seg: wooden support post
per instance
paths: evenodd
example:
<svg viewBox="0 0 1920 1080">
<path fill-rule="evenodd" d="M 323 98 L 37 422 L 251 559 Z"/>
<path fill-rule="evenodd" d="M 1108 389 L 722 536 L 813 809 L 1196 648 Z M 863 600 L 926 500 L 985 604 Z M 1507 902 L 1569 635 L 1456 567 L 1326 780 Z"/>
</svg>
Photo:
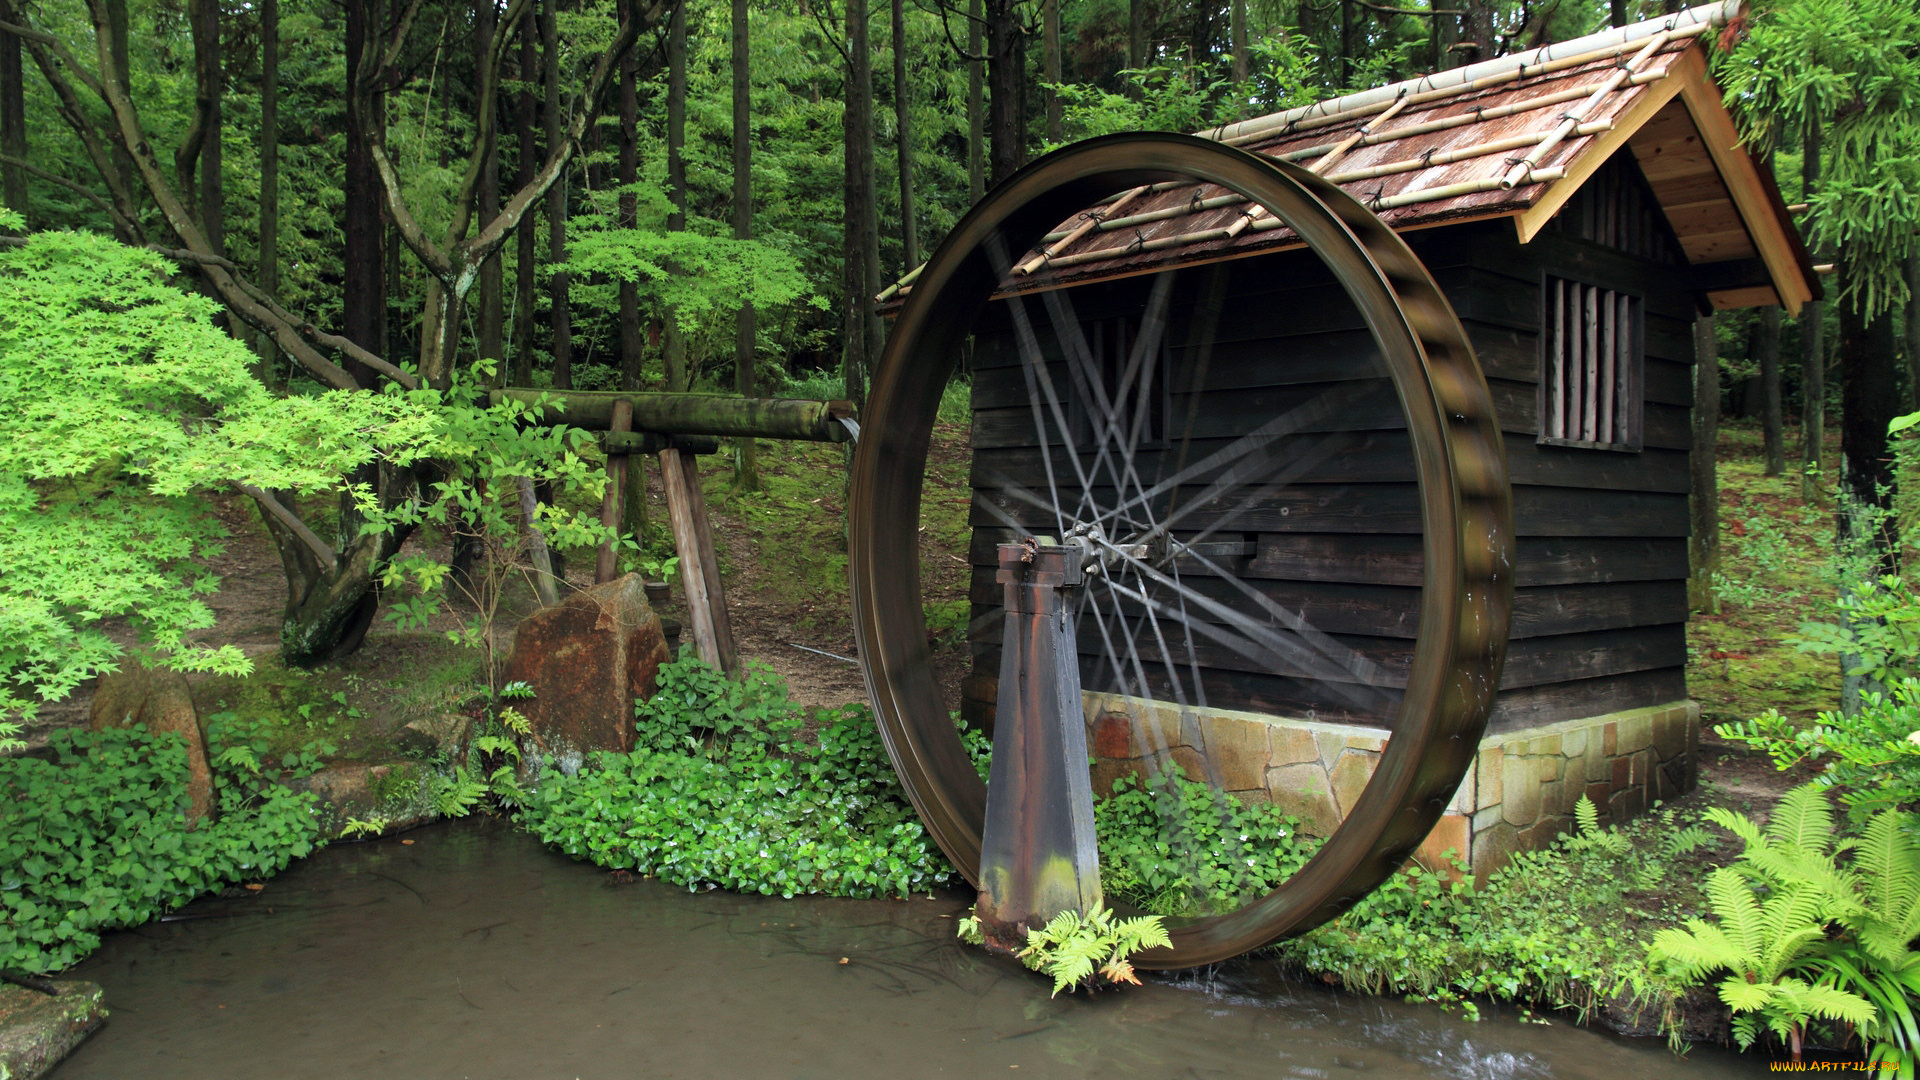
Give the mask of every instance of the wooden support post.
<svg viewBox="0 0 1920 1080">
<path fill-rule="evenodd" d="M 623 512 L 623 485 L 627 476 L 629 457 L 628 453 L 614 451 L 610 443 L 607 455 L 607 484 L 601 512 L 601 525 L 611 533 L 600 547 L 596 566 L 595 583 L 602 584 L 612 581 L 616 575 L 615 543 Z M 610 433 L 621 434 L 631 430 L 632 408 L 629 402 L 622 400 L 615 403 L 610 422 Z"/>
<path fill-rule="evenodd" d="M 660 450 L 659 460 L 678 557 L 683 590 L 699 657 L 730 675 L 738 675 L 738 660 L 731 633 L 708 519 L 694 455 L 675 447 Z"/>
</svg>

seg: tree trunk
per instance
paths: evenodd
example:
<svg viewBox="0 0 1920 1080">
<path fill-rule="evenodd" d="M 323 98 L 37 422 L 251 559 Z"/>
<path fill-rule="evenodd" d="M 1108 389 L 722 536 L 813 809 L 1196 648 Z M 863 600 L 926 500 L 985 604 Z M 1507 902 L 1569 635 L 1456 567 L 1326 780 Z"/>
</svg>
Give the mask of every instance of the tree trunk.
<svg viewBox="0 0 1920 1080">
<path fill-rule="evenodd" d="M 668 227 L 671 232 L 685 229 L 687 198 L 684 150 L 687 91 L 687 48 L 684 3 L 675 6 L 669 25 L 668 50 L 667 188 L 673 208 L 669 216 Z M 692 388 L 685 343 L 675 312 L 668 310 L 665 314 L 665 360 L 667 390 L 684 391 Z"/>
<path fill-rule="evenodd" d="M 223 68 L 221 55 L 220 0 L 190 0 L 189 11 L 195 59 L 197 104 L 204 129 L 200 135 L 199 212 L 202 228 L 214 253 L 224 255 L 224 204 L 222 136 Z"/>
<path fill-rule="evenodd" d="M 988 101 L 989 184 L 998 184 L 1016 171 L 1020 163 L 1020 102 L 1024 89 L 1024 79 L 1018 63 L 1016 8 L 1015 0 L 984 0 L 987 53 Z"/>
<path fill-rule="evenodd" d="M 906 24 L 903 0 L 892 0 L 892 32 L 894 99 L 896 126 L 897 169 L 900 192 L 900 207 L 903 248 L 903 273 L 917 267 L 921 261 L 917 232 L 914 199 L 911 129 L 906 57 Z M 740 107 L 736 99 L 736 117 Z M 743 0 L 735 0 L 737 6 Z M 1057 0 L 1046 0 L 1050 4 Z"/>
<path fill-rule="evenodd" d="M 0 153 L 12 160 L 0 164 L 0 194 L 7 206 L 25 217 L 28 213 L 28 174 L 22 165 L 27 155 L 24 107 L 24 75 L 20 39 L 11 33 L 0 30 Z"/>
<path fill-rule="evenodd" d="M 1045 90 L 1046 138 L 1049 143 L 1058 144 L 1064 141 L 1062 104 L 1058 89 L 1063 80 L 1062 67 L 1062 51 L 1059 0 L 1045 0 L 1043 7 L 1043 76 L 1047 86 Z M 1233 0 L 1238 5 L 1245 0 Z"/>
<path fill-rule="evenodd" d="M 634 185 L 638 178 L 638 105 L 639 57 L 631 49 L 623 61 L 619 89 L 618 182 L 623 185 Z M 645 340 L 642 332 L 637 282 L 623 280 L 619 287 L 619 318 L 621 389 L 635 392 L 642 388 Z M 628 455 L 628 481 L 623 487 L 623 532 L 638 541 L 644 537 L 646 523 L 644 455 Z M 618 200 L 619 228 L 634 228 L 637 212 L 637 196 L 626 192 Z M 630 17 L 637 17 L 637 0 L 625 0 Z"/>
<path fill-rule="evenodd" d="M 257 257 L 257 277 L 260 288 L 271 297 L 278 295 L 279 167 L 279 139 L 278 122 L 279 100 L 279 0 L 260 0 L 261 74 L 260 90 L 261 130 L 259 152 L 260 183 Z M 258 343 L 263 381 L 269 386 L 279 386 L 278 365 L 279 352 L 269 333 L 261 333 Z"/>
<path fill-rule="evenodd" d="M 866 0 L 848 0 L 846 13 L 847 97 L 843 128 L 845 142 L 843 380 L 848 400 L 863 403 L 866 382 L 877 353 L 877 319 L 873 313 L 873 296 L 878 292 L 877 225 L 874 194 L 871 65 Z M 994 177 L 997 182 L 1002 161 L 1002 141 L 996 137 L 993 145 Z M 1010 0 L 988 0 L 988 8 L 1010 9 Z M 1001 113 L 1002 101 L 997 89 L 992 98 L 997 117 Z"/>
<path fill-rule="evenodd" d="M 512 360 L 509 384 L 523 387 L 532 385 L 534 327 L 536 322 L 537 236 L 531 215 L 516 232 L 516 268 Z M 522 87 L 516 115 L 517 165 L 514 186 L 518 189 L 530 184 L 539 167 L 536 140 L 538 104 L 533 88 L 538 77 L 535 41 L 538 32 L 537 19 L 522 19 L 517 73 Z"/>
<path fill-rule="evenodd" d="M 969 188 L 969 207 L 983 199 L 985 188 L 985 108 L 983 63 L 979 59 L 983 45 L 983 0 L 970 0 L 968 24 L 967 161 Z"/>
<path fill-rule="evenodd" d="M 1437 72 L 1448 70 L 1456 65 L 1456 55 L 1453 47 L 1458 40 L 1459 26 L 1454 16 L 1436 15 L 1429 20 L 1429 39 L 1433 54 L 1432 69 Z"/>
<path fill-rule="evenodd" d="M 1870 555 L 1884 573 L 1896 570 L 1897 524 L 1891 511 L 1894 479 L 1887 427 L 1898 411 L 1896 351 L 1892 317 L 1888 312 L 1869 320 L 1855 299 L 1838 300 L 1840 365 L 1843 376 L 1841 416 L 1841 495 L 1839 513 L 1841 536 L 1871 547 Z M 1846 282 L 1851 254 L 1843 249 L 1840 259 L 1840 281 Z"/>
<path fill-rule="evenodd" d="M 732 69 L 733 91 L 733 235 L 738 240 L 752 238 L 750 31 L 747 0 L 732 0 L 733 43 Z M 904 25 L 901 0 L 894 0 L 896 61 L 895 66 L 900 132 L 904 228 L 911 253 L 914 240 L 903 63 Z M 736 389 L 747 399 L 756 396 L 755 311 L 751 302 L 745 302 L 737 314 L 735 352 Z M 753 492 L 761 487 L 757 469 L 757 441 L 750 435 L 739 442 L 734 481 L 736 489 Z"/>
<path fill-rule="evenodd" d="M 1236 89 L 1236 104 L 1245 106 L 1249 76 L 1248 37 L 1246 0 L 1230 0 L 1229 46 L 1232 53 L 1232 79 Z M 1442 20 L 1436 18 L 1431 21 L 1437 23 Z"/>
<path fill-rule="evenodd" d="M 477 358 L 504 362 L 504 267 L 501 253 L 496 252 L 484 262 L 480 273 L 476 317 Z M 500 214 L 499 145 L 496 139 L 493 150 L 485 159 L 478 194 L 478 218 L 483 228 Z M 488 64 L 498 27 L 495 0 L 475 0 L 474 56 L 476 68 L 483 69 Z M 505 378 L 504 366 L 496 375 L 496 382 Z M 491 107 L 497 111 L 497 100 Z"/>
<path fill-rule="evenodd" d="M 1138 69 L 1146 67 L 1147 43 L 1145 0 L 1128 0 L 1128 46 L 1125 69 Z M 1137 96 L 1139 92 L 1139 83 L 1129 83 L 1129 96 Z"/>
<path fill-rule="evenodd" d="M 1463 6 L 1466 13 L 1463 19 L 1464 44 L 1467 64 L 1493 58 L 1498 55 L 1495 27 L 1495 0 L 1464 0 Z"/>
<path fill-rule="evenodd" d="M 1338 26 L 1338 47 L 1336 61 L 1337 80 L 1343 92 L 1351 87 L 1353 79 L 1353 37 L 1355 17 L 1351 0 L 1341 0 L 1337 6 Z"/>
<path fill-rule="evenodd" d="M 1690 510 L 1691 516 L 1689 606 L 1694 611 L 1717 612 L 1719 606 L 1712 579 L 1719 565 L 1719 529 L 1716 463 L 1716 448 L 1720 392 L 1715 319 L 1711 314 L 1697 318 L 1694 324 L 1695 375 L 1691 430 L 1690 477 Z"/>
<path fill-rule="evenodd" d="M 1920 250 L 1909 254 L 1906 264 L 1906 276 L 1910 294 L 1905 313 L 1905 327 L 1904 342 L 1911 394 L 1909 405 L 1910 411 L 1920 411 Z"/>
<path fill-rule="evenodd" d="M 342 221 L 344 242 L 342 335 L 377 355 L 386 354 L 386 282 L 380 188 L 370 151 L 370 124 L 381 122 L 379 115 L 363 116 L 358 109 L 347 110 Z M 350 100 L 371 31 L 380 24 L 377 0 L 346 0 L 346 79 Z M 360 388 L 373 386 L 375 374 L 353 357 L 345 357 L 343 365 Z"/>
<path fill-rule="evenodd" d="M 1801 331 L 1802 447 L 1802 496 L 1804 501 L 1814 503 L 1820 500 L 1824 435 L 1825 375 L 1824 310 L 1821 301 L 1810 301 L 1803 306 L 1799 316 Z M 1811 198 L 1820 183 L 1821 125 L 1817 117 L 1809 119 L 1803 141 L 1803 199 Z"/>
<path fill-rule="evenodd" d="M 130 27 L 128 0 L 106 0 L 105 5 L 112 39 L 109 46 L 113 66 L 122 86 L 131 86 L 129 49 Z M 124 143 L 118 139 L 111 139 L 112 149 L 111 154 L 117 176 L 132 177 L 137 175 L 132 157 Z M 116 224 L 115 237 L 125 243 L 135 242 L 136 238 L 121 225 Z"/>
<path fill-rule="evenodd" d="M 1628 23 L 1626 0 L 1610 0 L 1609 25 L 1615 28 L 1625 27 Z"/>
<path fill-rule="evenodd" d="M 1784 470 L 1782 398 L 1780 364 L 1781 342 L 1781 309 L 1771 306 L 1762 309 L 1755 326 L 1753 351 L 1761 369 L 1759 375 L 1763 437 L 1764 476 L 1781 476 Z"/>
<path fill-rule="evenodd" d="M 553 386 L 557 389 L 570 389 L 572 356 L 570 294 L 570 275 L 560 267 L 567 259 L 567 185 L 564 175 L 546 192 L 548 225 L 549 259 L 553 267 L 550 279 L 550 322 L 552 329 Z M 539 27 L 544 54 L 544 139 L 549 154 L 561 142 L 563 126 L 560 93 L 561 66 L 556 7 L 559 0 L 548 0 L 541 6 Z"/>
</svg>

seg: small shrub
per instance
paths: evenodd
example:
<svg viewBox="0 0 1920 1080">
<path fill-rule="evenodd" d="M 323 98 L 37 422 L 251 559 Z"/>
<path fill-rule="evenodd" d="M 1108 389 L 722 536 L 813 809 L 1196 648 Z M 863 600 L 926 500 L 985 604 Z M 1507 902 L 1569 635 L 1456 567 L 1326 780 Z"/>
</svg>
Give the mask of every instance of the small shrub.
<svg viewBox="0 0 1920 1080">
<path fill-rule="evenodd" d="M 202 894 L 236 882 L 267 878 L 316 847 L 319 831 L 311 794 L 297 795 L 265 779 L 244 754 L 221 754 L 215 769 L 216 816 L 189 832 L 184 816 L 187 776 L 186 750 L 179 740 L 126 729 L 95 732 L 60 731 L 50 737 L 50 759 L 0 760 L 0 968 L 48 973 L 69 967 L 98 947 L 102 931 L 143 923 Z"/>
<path fill-rule="evenodd" d="M 1840 789 L 1843 802 L 1858 821 L 1884 809 L 1908 807 L 1920 801 L 1920 744 L 1912 737 L 1920 728 L 1920 680 L 1904 677 L 1890 685 L 1890 694 L 1865 693 L 1858 711 L 1851 715 L 1839 710 L 1823 711 L 1814 725 L 1805 728 L 1773 710 L 1745 722 L 1719 725 L 1714 730 L 1725 740 L 1743 743 L 1766 752 L 1783 772 L 1807 761 L 1825 767 L 1816 783 Z"/>
</svg>

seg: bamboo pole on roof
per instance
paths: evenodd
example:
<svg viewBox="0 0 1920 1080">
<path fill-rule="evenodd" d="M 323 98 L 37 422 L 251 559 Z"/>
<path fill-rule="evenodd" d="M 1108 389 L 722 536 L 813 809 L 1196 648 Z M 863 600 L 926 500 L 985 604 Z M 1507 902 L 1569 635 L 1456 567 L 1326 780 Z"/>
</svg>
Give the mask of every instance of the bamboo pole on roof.
<svg viewBox="0 0 1920 1080">
<path fill-rule="evenodd" d="M 1588 116 L 1606 96 L 1618 89 L 1624 80 L 1633 74 L 1665 44 L 1669 37 L 1668 31 L 1653 36 L 1635 57 L 1594 90 L 1586 101 L 1569 113 L 1551 136 L 1540 143 L 1524 158 L 1502 176 L 1500 186 L 1504 189 L 1509 189 L 1526 180 L 1540 163 L 1584 122 Z"/>
<path fill-rule="evenodd" d="M 1015 267 L 1013 272 L 1018 275 L 1030 274 L 1044 264 L 1062 249 L 1070 245 L 1101 224 L 1107 214 L 1124 206 L 1133 199 L 1147 190 L 1147 186 L 1140 186 L 1126 191 L 1113 201 L 1103 205 L 1107 208 L 1102 211 L 1089 211 L 1081 224 Z"/>
<path fill-rule="evenodd" d="M 1418 157 L 1402 159 L 1331 175 L 1325 179 L 1342 184 L 1450 164 L 1533 145 L 1553 134 L 1549 129 Z M 1099 222 L 1096 230 L 1105 232 L 1144 225 L 1205 211 L 1243 204 L 1246 198 L 1236 194 L 1228 194 L 1164 209 Z M 1582 136 L 1601 133 L 1614 127 L 1611 120 L 1584 123 L 1575 133 Z M 1068 234 L 1062 232 L 1047 235 L 1044 240 L 1059 241 Z M 1249 212 L 1256 221 L 1266 216 L 1263 208 Z M 1063 242 L 1052 244 L 1055 256 L 1068 245 Z"/>
<path fill-rule="evenodd" d="M 1377 117 L 1361 124 L 1352 135 L 1333 147 L 1310 167 L 1310 171 L 1323 175 L 1330 166 L 1374 132 L 1373 124 L 1383 124 L 1395 117 L 1411 102 L 1412 95 L 1408 94 L 1400 97 L 1388 108 Z"/>
<path fill-rule="evenodd" d="M 1581 86 L 1491 108 L 1482 108 L 1454 115 L 1407 125 L 1369 136 L 1357 145 L 1368 146 L 1379 145 L 1415 136 L 1435 133 L 1511 116 L 1582 98 L 1591 92 L 1592 86 Z M 1285 161 L 1300 162 L 1319 156 L 1334 147 L 1337 143 L 1322 143 L 1273 156 Z M 1629 80 L 1629 85 L 1640 85 L 1667 77 L 1670 71 L 1665 68 L 1638 73 Z"/>
<path fill-rule="evenodd" d="M 1062 269 L 1142 253 L 1232 238 L 1244 231 L 1263 232 L 1284 227 L 1285 221 L 1273 216 L 1257 217 L 1250 212 L 1231 225 L 1152 239 L 1137 238 L 1129 244 L 1056 257 L 1048 262 L 1051 269 Z M 1379 210 L 1498 189 L 1501 177 L 1486 177 L 1457 184 L 1419 190 L 1368 202 L 1369 209 Z M 1544 183 L 1562 178 L 1566 174 L 1563 167 L 1535 170 L 1536 182 Z"/>
<path fill-rule="evenodd" d="M 875 303 L 882 303 L 897 294 L 906 292 L 917 279 L 925 268 L 925 262 L 915 268 L 875 297 Z"/>
<path fill-rule="evenodd" d="M 1397 96 L 1410 90 L 1416 105 L 1542 74 L 1548 74 L 1634 51 L 1654 32 L 1665 32 L 1671 40 L 1693 37 L 1724 23 L 1739 5 L 1733 1 L 1649 20 L 1631 27 L 1606 32 L 1399 83 L 1270 116 L 1221 127 L 1201 135 L 1234 145 L 1269 133 L 1309 130 L 1382 110 Z M 1554 50 L 1570 48 L 1577 51 L 1555 58 Z"/>
</svg>

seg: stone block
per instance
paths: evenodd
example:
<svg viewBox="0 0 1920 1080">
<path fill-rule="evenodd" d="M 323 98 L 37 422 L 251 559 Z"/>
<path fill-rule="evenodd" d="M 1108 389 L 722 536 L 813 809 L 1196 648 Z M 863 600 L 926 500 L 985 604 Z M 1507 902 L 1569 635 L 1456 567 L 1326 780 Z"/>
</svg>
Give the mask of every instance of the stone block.
<svg viewBox="0 0 1920 1080">
<path fill-rule="evenodd" d="M 1345 736 L 1335 732 L 1315 732 L 1314 736 L 1318 750 L 1318 757 L 1323 767 L 1330 770 L 1345 750 Z"/>
<path fill-rule="evenodd" d="M 1661 709 L 1654 719 L 1654 731 L 1652 747 L 1662 761 L 1684 753 L 1686 737 L 1684 710 L 1676 708 Z"/>
<path fill-rule="evenodd" d="M 1472 832 L 1475 837 L 1503 822 L 1503 810 L 1498 804 L 1476 810 L 1471 816 L 1471 826 Z"/>
<path fill-rule="evenodd" d="M 1178 767 L 1186 778 L 1211 784 L 1218 783 L 1209 770 L 1207 761 L 1198 750 L 1188 745 L 1173 746 L 1168 752 L 1164 760 L 1171 766 Z"/>
<path fill-rule="evenodd" d="M 1539 785 L 1540 818 L 1544 820 L 1570 813 L 1571 808 L 1566 802 L 1568 789 L 1562 781 L 1556 779 Z"/>
<path fill-rule="evenodd" d="M 655 690 L 658 668 L 671 659 L 660 622 L 645 598 L 640 577 L 630 573 L 614 581 L 578 592 L 525 618 L 515 632 L 513 650 L 505 665 L 504 680 L 529 683 L 535 696 L 516 705 L 533 729 L 525 749 L 529 762 L 546 753 L 554 756 L 563 773 L 576 771 L 589 753 L 602 750 L 624 751 L 632 747 L 634 700 L 650 697 Z"/>
<path fill-rule="evenodd" d="M 1476 880 L 1483 883 L 1492 872 L 1507 864 L 1517 851 L 1523 850 L 1520 839 L 1520 831 L 1511 825 L 1502 822 L 1483 830 L 1477 830 L 1472 838 L 1473 848 L 1473 869 Z"/>
<path fill-rule="evenodd" d="M 101 986 L 91 982 L 65 978 L 46 981 L 53 993 L 36 988 L 0 982 L 0 1077 L 29 1080 L 45 1075 L 104 1023 L 108 1015 Z"/>
<path fill-rule="evenodd" d="M 1386 744 L 1386 738 L 1382 736 L 1362 735 L 1348 735 L 1345 740 L 1345 749 L 1358 750 L 1376 754 L 1382 751 Z"/>
<path fill-rule="evenodd" d="M 1585 756 L 1589 739 L 1590 729 L 1582 728 L 1577 728 L 1560 734 L 1561 746 L 1561 754 L 1570 759 L 1581 759 Z"/>
<path fill-rule="evenodd" d="M 1472 854 L 1470 819 L 1463 815 L 1449 812 L 1443 815 L 1415 852 L 1413 858 L 1429 870 L 1452 878 L 1458 876 L 1448 854 L 1470 863 Z"/>
<path fill-rule="evenodd" d="M 1503 801 L 1504 785 L 1504 750 L 1501 745 L 1483 746 L 1479 753 L 1474 771 L 1477 779 L 1479 807 L 1497 806 Z"/>
<path fill-rule="evenodd" d="M 1351 813 L 1372 774 L 1378 762 L 1378 755 L 1362 750 L 1356 749 L 1345 751 L 1328 773 L 1335 802 L 1343 817 Z"/>
<path fill-rule="evenodd" d="M 1091 774 L 1092 791 L 1096 798 L 1111 794 L 1116 781 L 1123 776 L 1135 776 L 1144 780 L 1146 774 L 1141 763 L 1137 760 L 1098 758 L 1093 764 Z"/>
<path fill-rule="evenodd" d="M 1103 709 L 1089 725 L 1089 742 L 1092 755 L 1100 759 L 1121 760 L 1137 758 L 1142 756 L 1135 737 L 1133 720 L 1127 713 Z"/>
<path fill-rule="evenodd" d="M 1602 727 L 1602 750 L 1604 755 L 1610 759 L 1618 754 L 1618 722 L 1609 721 Z"/>
<path fill-rule="evenodd" d="M 101 676 L 89 706 L 89 727 L 96 731 L 111 728 L 140 728 L 154 735 L 176 737 L 185 745 L 187 764 L 187 793 L 186 820 L 189 828 L 196 826 L 212 809 L 212 779 L 205 743 L 188 683 L 181 672 L 148 668 L 128 656 L 120 670 Z"/>
<path fill-rule="evenodd" d="M 1610 799 L 1613 823 L 1620 824 L 1635 818 L 1645 811 L 1647 804 L 1645 792 L 1637 787 L 1624 790 L 1615 790 Z"/>
<path fill-rule="evenodd" d="M 1276 724 L 1270 732 L 1270 764 L 1275 767 L 1310 762 L 1319 762 L 1321 758 L 1314 733 L 1302 728 Z"/>
<path fill-rule="evenodd" d="M 1616 792 L 1628 789 L 1633 784 L 1631 757 L 1616 757 L 1611 760 L 1610 779 L 1610 787 Z"/>
<path fill-rule="evenodd" d="M 1618 753 L 1623 754 L 1644 749 L 1650 746 L 1653 740 L 1653 730 L 1652 717 L 1643 709 L 1622 717 L 1619 723 Z"/>
<path fill-rule="evenodd" d="M 1585 777 L 1588 782 L 1598 782 L 1610 779 L 1612 770 L 1611 757 L 1602 752 L 1597 735 L 1591 741 L 1583 761 Z"/>
<path fill-rule="evenodd" d="M 1202 723 L 1209 758 L 1214 768 L 1213 774 L 1220 786 L 1228 790 L 1246 790 L 1264 787 L 1264 776 L 1269 763 L 1268 725 L 1264 722 L 1230 717 L 1209 716 Z"/>
<path fill-rule="evenodd" d="M 1631 765 L 1631 773 L 1630 784 L 1637 788 L 1645 789 L 1651 786 L 1651 779 L 1652 753 L 1651 749 L 1643 749 L 1633 753 L 1630 757 Z"/>
<path fill-rule="evenodd" d="M 1503 818 L 1510 824 L 1522 827 L 1532 824 L 1539 817 L 1541 788 L 1537 759 L 1508 754 L 1502 772 L 1503 801 Z"/>
<path fill-rule="evenodd" d="M 1299 819 L 1306 830 L 1317 836 L 1328 837 L 1341 821 L 1341 814 L 1334 802 L 1326 772 L 1317 762 L 1272 767 L 1268 770 L 1266 787 L 1273 805 Z"/>
<path fill-rule="evenodd" d="M 1560 736 L 1556 734 L 1537 737 L 1527 740 L 1525 752 L 1528 756 L 1541 757 L 1547 756 L 1556 757 L 1560 756 L 1562 752 L 1562 742 Z"/>
<path fill-rule="evenodd" d="M 1593 803 L 1596 809 L 1603 818 L 1610 818 L 1612 789 L 1609 784 L 1602 782 L 1595 782 L 1586 784 L 1584 791 L 1585 796 Z"/>
</svg>

